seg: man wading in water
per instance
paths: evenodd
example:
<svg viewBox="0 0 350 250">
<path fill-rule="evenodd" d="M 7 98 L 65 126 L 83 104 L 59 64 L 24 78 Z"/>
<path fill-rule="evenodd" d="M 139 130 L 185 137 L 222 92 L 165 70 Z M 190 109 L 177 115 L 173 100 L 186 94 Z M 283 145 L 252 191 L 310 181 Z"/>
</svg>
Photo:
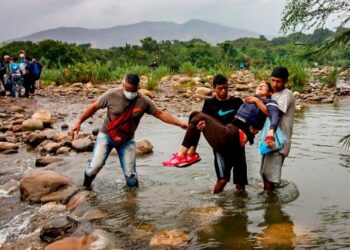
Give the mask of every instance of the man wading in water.
<svg viewBox="0 0 350 250">
<path fill-rule="evenodd" d="M 94 114 L 98 110 L 102 108 L 107 108 L 107 114 L 98 134 L 96 144 L 94 148 L 92 161 L 86 166 L 83 186 L 88 189 L 91 189 L 91 183 L 102 168 L 112 149 L 114 148 L 117 150 L 120 163 L 126 182 L 127 186 L 132 187 L 138 187 L 138 181 L 136 167 L 136 148 L 134 138 L 134 134 L 144 113 L 150 114 L 164 122 L 178 126 L 184 129 L 188 127 L 187 123 L 181 121 L 166 112 L 162 111 L 156 107 L 150 99 L 138 92 L 140 79 L 136 74 L 129 73 L 123 78 L 123 88 L 115 88 L 108 91 L 101 96 L 84 111 L 75 125 L 72 130 L 72 137 L 77 135 L 83 122 Z"/>
</svg>

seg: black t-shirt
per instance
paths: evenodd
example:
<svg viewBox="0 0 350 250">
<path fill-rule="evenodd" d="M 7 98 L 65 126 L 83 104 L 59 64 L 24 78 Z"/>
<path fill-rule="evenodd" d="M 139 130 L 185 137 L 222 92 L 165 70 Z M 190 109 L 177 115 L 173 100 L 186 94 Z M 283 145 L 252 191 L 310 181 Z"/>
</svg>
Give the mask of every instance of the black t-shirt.
<svg viewBox="0 0 350 250">
<path fill-rule="evenodd" d="M 213 117 L 221 122 L 221 123 L 225 125 L 232 121 L 234 118 L 239 108 L 243 103 L 242 99 L 240 98 L 231 96 L 229 99 L 223 101 L 219 101 L 215 96 L 211 98 L 206 100 L 205 101 L 203 107 L 202 112 L 207 114 Z"/>
</svg>

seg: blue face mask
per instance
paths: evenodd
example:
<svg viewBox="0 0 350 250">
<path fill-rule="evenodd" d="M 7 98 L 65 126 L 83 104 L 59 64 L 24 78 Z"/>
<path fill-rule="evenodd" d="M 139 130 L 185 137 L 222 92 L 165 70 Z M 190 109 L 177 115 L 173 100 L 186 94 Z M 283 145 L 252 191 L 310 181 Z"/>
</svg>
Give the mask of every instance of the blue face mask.
<svg viewBox="0 0 350 250">
<path fill-rule="evenodd" d="M 131 100 L 135 98 L 136 98 L 137 94 L 137 92 L 133 92 L 127 91 L 123 89 L 124 96 L 129 100 Z"/>
</svg>

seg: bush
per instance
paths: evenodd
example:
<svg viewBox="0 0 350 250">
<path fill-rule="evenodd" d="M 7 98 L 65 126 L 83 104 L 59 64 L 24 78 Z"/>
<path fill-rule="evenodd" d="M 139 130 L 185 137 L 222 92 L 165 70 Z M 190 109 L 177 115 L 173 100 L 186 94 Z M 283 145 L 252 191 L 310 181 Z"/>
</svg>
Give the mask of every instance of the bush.
<svg viewBox="0 0 350 250">
<path fill-rule="evenodd" d="M 160 81 L 162 77 L 166 76 L 171 74 L 171 72 L 169 68 L 165 66 L 161 66 L 156 69 L 157 70 L 152 71 L 149 75 L 147 84 L 146 89 L 152 90 L 157 88 Z"/>
<path fill-rule="evenodd" d="M 254 75 L 256 79 L 260 81 L 264 80 L 265 81 L 269 81 L 270 83 L 271 69 L 263 67 L 261 68 L 255 67 L 251 67 L 250 70 Z"/>
<path fill-rule="evenodd" d="M 332 72 L 327 75 L 320 78 L 321 83 L 327 86 L 328 87 L 335 87 L 337 82 L 338 77 L 338 73 L 337 70 L 333 70 Z"/>
<path fill-rule="evenodd" d="M 55 82 L 57 84 L 63 84 L 65 81 L 63 71 L 63 69 L 49 69 L 44 67 L 42 71 L 41 77 L 41 81 L 44 85 L 46 84 L 50 84 L 53 82 Z"/>
<path fill-rule="evenodd" d="M 182 64 L 179 69 L 179 73 L 186 74 L 184 75 L 192 76 L 200 72 L 200 69 L 198 68 L 190 62 L 186 62 Z"/>
<path fill-rule="evenodd" d="M 288 65 L 285 65 L 287 68 L 290 74 L 289 78 L 289 82 L 290 86 L 293 91 L 303 92 L 304 89 L 308 82 L 309 78 L 309 74 L 305 69 L 303 64 L 296 63 L 292 63 Z"/>
</svg>

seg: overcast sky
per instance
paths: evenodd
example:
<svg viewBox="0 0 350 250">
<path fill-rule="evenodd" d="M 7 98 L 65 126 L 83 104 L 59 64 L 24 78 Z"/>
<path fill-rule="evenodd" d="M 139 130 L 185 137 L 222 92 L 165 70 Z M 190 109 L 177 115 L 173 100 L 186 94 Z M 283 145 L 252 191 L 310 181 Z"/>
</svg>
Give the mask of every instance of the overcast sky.
<svg viewBox="0 0 350 250">
<path fill-rule="evenodd" d="M 172 21 L 178 23 L 182 23 L 192 19 L 200 19 L 227 25 L 233 27 L 245 29 L 267 35 L 277 35 L 281 24 L 281 15 L 287 0 L 169 0 L 0 0 L 0 41 L 27 35 L 43 30 L 60 27 L 106 28 L 119 25 L 130 24 L 143 21 Z"/>
</svg>

